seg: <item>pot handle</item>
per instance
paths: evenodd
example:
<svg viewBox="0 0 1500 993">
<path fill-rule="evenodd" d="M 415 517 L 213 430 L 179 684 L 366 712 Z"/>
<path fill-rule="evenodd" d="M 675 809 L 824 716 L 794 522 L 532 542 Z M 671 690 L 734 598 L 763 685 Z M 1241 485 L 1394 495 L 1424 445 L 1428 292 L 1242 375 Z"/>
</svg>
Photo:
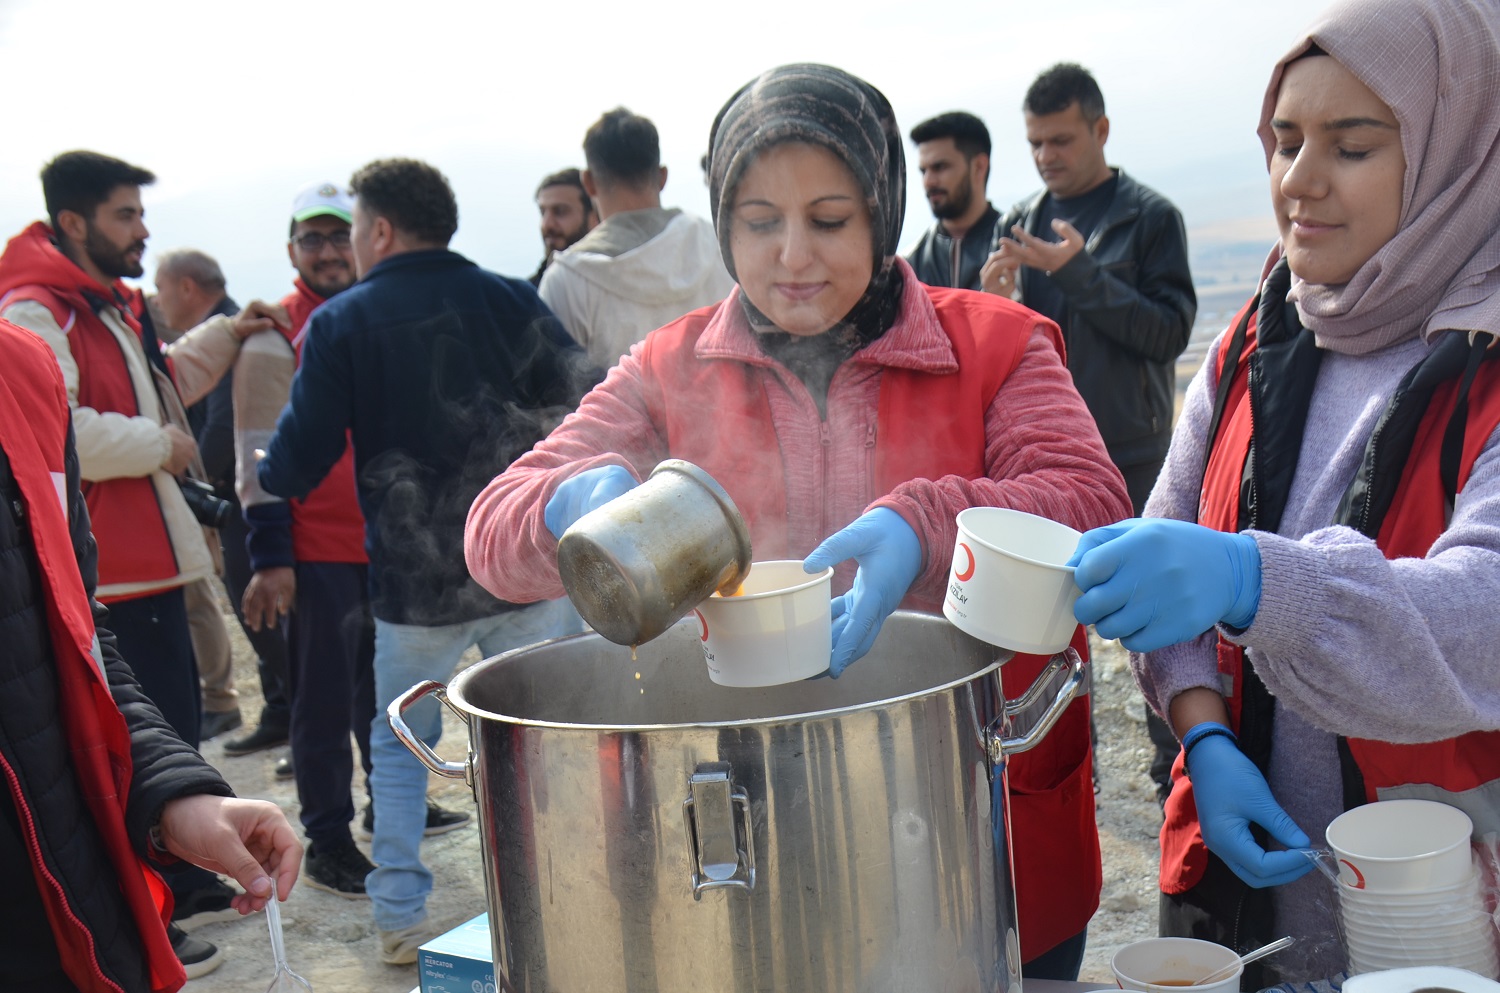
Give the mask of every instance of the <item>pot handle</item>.
<svg viewBox="0 0 1500 993">
<path fill-rule="evenodd" d="M 1039 744 L 1060 718 L 1085 682 L 1086 674 L 1083 661 L 1075 649 L 1070 646 L 1061 653 L 1057 653 L 1023 696 L 1014 704 L 1006 703 L 1004 716 L 985 731 L 992 765 L 1003 765 L 1006 756 L 1027 751 Z M 1056 672 L 1066 666 L 1070 668 L 1070 672 L 1046 710 L 1036 722 L 1021 735 L 1013 737 L 1005 736 L 1011 718 L 1039 699 L 1046 684 Z"/>
<path fill-rule="evenodd" d="M 472 765 L 468 762 L 458 763 L 444 761 L 422 740 L 410 730 L 404 719 L 404 712 L 417 702 L 429 695 L 435 695 L 439 701 L 467 722 L 467 718 L 447 697 L 445 685 L 436 681 L 428 680 L 414 686 L 398 696 L 387 708 L 387 718 L 393 733 L 430 771 L 446 778 L 463 778 L 472 789 L 473 783 Z"/>
</svg>

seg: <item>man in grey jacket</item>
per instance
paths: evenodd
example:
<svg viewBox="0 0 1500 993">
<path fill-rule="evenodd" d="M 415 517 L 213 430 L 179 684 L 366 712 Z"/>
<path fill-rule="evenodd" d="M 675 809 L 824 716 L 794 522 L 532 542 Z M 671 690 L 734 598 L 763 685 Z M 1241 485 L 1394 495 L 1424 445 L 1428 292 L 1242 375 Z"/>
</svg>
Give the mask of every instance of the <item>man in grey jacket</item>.
<svg viewBox="0 0 1500 993">
<path fill-rule="evenodd" d="M 717 237 L 708 221 L 661 205 L 660 193 L 667 180 L 667 169 L 660 164 L 658 133 L 651 121 L 620 107 L 606 113 L 588 129 L 583 144 L 587 166 L 581 176 L 586 191 L 596 207 L 601 223 L 567 250 L 554 255 L 541 280 L 538 293 L 595 365 L 606 370 L 649 332 L 693 310 L 721 301 L 734 285 L 721 261 Z"/>
</svg>

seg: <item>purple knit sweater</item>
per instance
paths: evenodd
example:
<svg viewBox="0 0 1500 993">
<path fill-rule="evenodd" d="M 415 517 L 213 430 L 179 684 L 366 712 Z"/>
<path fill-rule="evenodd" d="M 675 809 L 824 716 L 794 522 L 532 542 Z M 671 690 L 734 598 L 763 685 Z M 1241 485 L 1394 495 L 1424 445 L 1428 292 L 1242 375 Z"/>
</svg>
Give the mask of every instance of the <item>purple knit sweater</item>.
<svg viewBox="0 0 1500 993">
<path fill-rule="evenodd" d="M 1279 534 L 1253 532 L 1263 561 L 1262 593 L 1257 616 L 1236 640 L 1250 652 L 1255 668 L 1277 701 L 1269 781 L 1273 795 L 1319 848 L 1327 825 L 1343 808 L 1336 734 L 1403 743 L 1434 741 L 1477 730 L 1500 730 L 1500 670 L 1493 661 L 1500 630 L 1500 445 L 1492 435 L 1457 501 L 1451 523 L 1425 559 L 1387 560 L 1373 542 L 1349 528 L 1328 526 L 1394 387 L 1427 350 L 1420 340 L 1410 339 L 1364 357 L 1325 352 L 1310 409 L 1300 459 Z M 1273 893 L 1278 933 L 1297 935 L 1300 943 L 1276 958 L 1284 979 L 1303 980 L 1332 976 L 1344 966 L 1330 884 L 1315 872 Z M 1217 381 L 1217 344 L 1191 384 L 1164 469 L 1144 512 L 1149 516 L 1195 520 L 1204 443 Z M 1137 682 L 1160 713 L 1178 693 L 1193 687 L 1220 688 L 1211 635 L 1131 659 Z"/>
</svg>

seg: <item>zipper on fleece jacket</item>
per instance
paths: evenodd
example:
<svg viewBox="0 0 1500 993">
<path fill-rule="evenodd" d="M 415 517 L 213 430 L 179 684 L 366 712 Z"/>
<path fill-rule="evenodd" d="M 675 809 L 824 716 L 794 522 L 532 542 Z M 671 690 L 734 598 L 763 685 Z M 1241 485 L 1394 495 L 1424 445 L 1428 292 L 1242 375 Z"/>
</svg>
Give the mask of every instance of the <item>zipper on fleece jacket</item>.
<svg viewBox="0 0 1500 993">
<path fill-rule="evenodd" d="M 831 430 L 826 418 L 819 418 L 820 470 L 817 490 L 820 526 L 818 534 L 825 538 L 831 534 L 827 513 L 827 493 L 826 484 L 828 480 L 832 442 Z"/>
<path fill-rule="evenodd" d="M 11 796 L 19 815 L 28 850 L 41 876 L 57 894 L 68 918 L 87 939 L 90 952 L 89 963 L 95 976 L 110 989 L 125 993 L 121 986 L 105 975 L 100 964 L 93 934 L 75 914 L 66 893 L 47 865 L 38 843 L 35 824 L 30 807 L 24 800 L 16 773 L 6 757 L 0 753 L 0 767 L 4 772 Z"/>
</svg>

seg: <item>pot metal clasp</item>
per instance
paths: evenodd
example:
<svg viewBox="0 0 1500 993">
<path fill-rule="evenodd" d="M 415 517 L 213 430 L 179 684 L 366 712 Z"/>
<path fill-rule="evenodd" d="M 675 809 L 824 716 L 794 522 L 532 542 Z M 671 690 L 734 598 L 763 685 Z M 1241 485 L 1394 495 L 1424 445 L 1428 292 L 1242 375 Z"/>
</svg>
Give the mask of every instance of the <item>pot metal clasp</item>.
<svg viewBox="0 0 1500 993">
<path fill-rule="evenodd" d="M 730 764 L 723 762 L 700 763 L 689 780 L 689 795 L 683 802 L 684 821 L 691 864 L 691 882 L 694 899 L 699 900 L 704 890 L 720 887 L 754 888 L 755 882 L 755 861 L 752 814 L 748 794 L 732 784 Z"/>
</svg>

